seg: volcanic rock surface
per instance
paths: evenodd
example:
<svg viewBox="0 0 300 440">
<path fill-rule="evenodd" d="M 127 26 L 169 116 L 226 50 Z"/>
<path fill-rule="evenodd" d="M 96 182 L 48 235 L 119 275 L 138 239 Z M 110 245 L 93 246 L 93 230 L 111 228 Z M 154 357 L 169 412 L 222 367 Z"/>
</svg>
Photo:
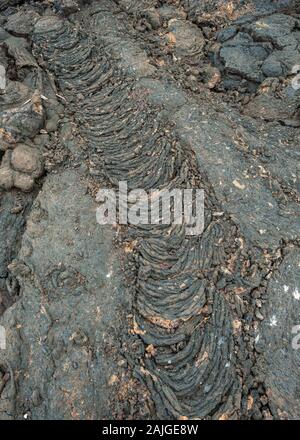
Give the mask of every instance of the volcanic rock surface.
<svg viewBox="0 0 300 440">
<path fill-rule="evenodd" d="M 299 192 L 300 94 L 300 9 L 296 1 L 132 0 L 71 1 L 61 0 L 35 2 L 4 0 L 0 5 L 0 323 L 6 332 L 6 349 L 0 350 L 0 419 L 275 419 L 296 419 L 300 417 L 299 349 L 300 317 Z M 100 188 L 118 189 L 119 181 L 126 181 L 129 189 L 160 190 L 180 188 L 205 189 L 204 232 L 190 237 L 184 225 L 99 225 L 96 220 L 97 194 Z"/>
</svg>

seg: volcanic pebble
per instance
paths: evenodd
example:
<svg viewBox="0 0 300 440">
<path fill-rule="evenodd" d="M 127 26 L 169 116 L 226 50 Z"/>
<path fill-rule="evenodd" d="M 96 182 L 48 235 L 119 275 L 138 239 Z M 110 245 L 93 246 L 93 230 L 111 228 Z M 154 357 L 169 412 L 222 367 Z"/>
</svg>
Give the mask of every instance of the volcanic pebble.
<svg viewBox="0 0 300 440">
<path fill-rule="evenodd" d="M 34 185 L 34 180 L 31 176 L 27 174 L 23 174 L 18 172 L 16 172 L 14 178 L 14 186 L 19 189 L 25 192 L 31 191 Z"/>
<path fill-rule="evenodd" d="M 12 188 L 13 186 L 13 174 L 11 169 L 7 167 L 4 167 L 0 169 L 0 188 L 5 189 L 7 190 Z"/>
<path fill-rule="evenodd" d="M 11 164 L 14 169 L 21 172 L 28 173 L 32 173 L 37 172 L 40 174 L 41 165 L 41 161 L 38 152 L 31 148 L 25 145 L 20 145 L 16 147 L 12 153 L 11 160 Z"/>
</svg>

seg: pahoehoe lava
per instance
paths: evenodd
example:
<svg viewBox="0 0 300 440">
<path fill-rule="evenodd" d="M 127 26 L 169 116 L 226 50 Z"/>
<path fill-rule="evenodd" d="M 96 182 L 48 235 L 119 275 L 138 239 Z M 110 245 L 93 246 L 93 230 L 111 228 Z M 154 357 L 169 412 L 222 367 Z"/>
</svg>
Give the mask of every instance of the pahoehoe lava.
<svg viewBox="0 0 300 440">
<path fill-rule="evenodd" d="M 6 147 L 2 160 L 2 192 L 21 190 L 27 205 L 22 221 L 29 224 L 21 228 L 15 241 L 16 251 L 5 259 L 24 293 L 37 289 L 41 301 L 42 319 L 52 321 L 45 333 L 45 341 L 55 327 L 55 311 L 51 303 L 60 300 L 56 288 L 66 295 L 80 285 L 85 286 L 76 269 L 59 265 L 45 275 L 35 269 L 26 248 L 43 246 L 44 223 L 55 207 L 54 192 L 59 193 L 50 166 L 45 177 L 42 156 L 28 140 L 47 135 L 47 122 L 55 120 L 55 129 L 62 131 L 60 147 L 68 145 L 74 155 L 57 163 L 58 182 L 65 165 L 76 170 L 62 175 L 63 190 L 69 198 L 72 185 L 91 176 L 96 187 L 105 182 L 107 186 L 117 189 L 120 181 L 127 181 L 129 189 L 159 190 L 181 188 L 205 189 L 205 230 L 200 236 L 187 236 L 185 226 L 167 225 L 129 226 L 122 229 L 119 243 L 124 260 L 126 284 L 122 287 L 131 297 L 130 323 L 123 320 L 114 337 L 122 340 L 117 345 L 132 376 L 143 384 L 155 406 L 146 417 L 168 419 L 298 418 L 300 413 L 298 380 L 293 376 L 293 384 L 277 383 L 274 378 L 282 368 L 282 358 L 273 360 L 272 353 L 282 350 L 280 341 L 270 348 L 270 327 L 262 314 L 265 307 L 271 318 L 276 313 L 272 304 L 272 291 L 278 306 L 282 305 L 273 277 L 284 286 L 286 260 L 292 254 L 298 262 L 299 200 L 295 180 L 285 177 L 275 163 L 269 165 L 256 150 L 267 148 L 268 137 L 276 137 L 277 130 L 282 130 L 282 138 L 294 145 L 299 139 L 297 124 L 297 99 L 293 97 L 293 106 L 290 114 L 265 119 L 275 125 L 267 128 L 250 113 L 240 116 L 237 110 L 228 110 L 228 123 L 217 116 L 230 106 L 215 112 L 220 133 L 211 132 L 202 110 L 219 105 L 221 93 L 243 86 L 254 103 L 265 78 L 243 77 L 244 71 L 234 71 L 220 65 L 220 54 L 234 51 L 227 41 L 220 41 L 210 67 L 211 52 L 205 49 L 204 34 L 211 35 L 209 28 L 223 26 L 232 39 L 238 31 L 245 36 L 245 29 L 227 31 L 229 17 L 224 21 L 221 11 L 214 17 L 217 2 L 165 1 L 105 1 L 75 2 L 70 19 L 65 17 L 58 1 L 54 8 L 39 9 L 27 37 L 31 41 L 25 50 L 32 58 L 20 67 L 31 70 L 30 83 L 14 89 L 14 106 L 26 100 L 28 108 L 23 106 L 25 124 L 15 129 L 15 119 L 9 115 L 11 102 L 1 112 L 4 141 L 18 147 Z M 64 418 L 61 404 L 55 402 L 55 389 L 35 389 L 36 379 L 28 382 L 25 374 L 18 377 L 17 370 L 30 371 L 30 355 L 22 353 L 22 363 L 10 351 L 0 355 L 0 418 L 20 418 L 26 413 L 35 418 L 47 417 Z M 222 87 L 207 106 L 202 103 L 214 95 L 205 86 L 194 92 L 184 74 L 187 63 L 195 70 L 202 63 L 217 79 L 211 89 L 223 81 Z M 68 339 L 91 354 L 85 371 L 95 380 L 93 354 L 97 341 L 91 342 L 92 335 L 69 335 Z M 22 310 L 9 307 L 0 321 L 6 327 L 23 332 L 19 318 L 27 306 L 25 293 Z M 276 208 L 258 207 L 256 220 L 244 218 L 257 194 L 263 190 L 265 203 L 276 204 Z M 291 32 L 298 44 L 293 53 L 299 52 L 300 23 L 295 4 L 291 3 Z M 165 28 L 171 44 L 164 55 L 165 42 L 157 49 L 160 35 L 149 36 L 143 32 L 155 33 L 169 17 L 173 17 Z M 86 402 L 83 414 L 71 403 L 70 418 L 97 417 Z M 38 332 L 32 338 L 26 330 L 14 344 L 37 344 Z M 234 158 L 226 170 L 219 151 L 223 138 L 229 139 L 224 158 Z M 15 170 L 13 158 L 19 152 L 32 167 Z M 289 365 L 297 365 L 298 355 L 284 340 Z M 201 133 L 206 131 L 213 146 L 211 154 L 202 148 Z M 35 184 L 49 195 L 49 212 L 37 190 L 29 194 Z M 291 221 L 285 214 L 269 221 L 269 209 L 293 213 Z M 63 361 L 53 360 L 54 370 L 41 372 L 41 376 L 53 378 L 55 369 L 62 367 Z M 271 6 L 251 19 L 281 14 Z M 73 384 L 65 376 L 61 383 L 72 400 Z M 18 58 L 9 39 L 4 34 L 5 52 Z M 293 153 L 278 152 L 279 160 L 293 161 Z M 49 288 L 47 276 L 57 277 L 53 291 Z M 240 195 L 251 179 L 247 201 Z M 24 134 L 28 112 L 31 119 L 30 132 Z M 2 5 L 3 11 L 19 3 L 6 1 Z M 299 306 L 296 297 L 289 302 L 288 310 Z M 77 174 L 78 161 L 90 164 Z M 256 145 L 253 133 L 266 133 Z M 237 140 L 231 141 L 236 126 L 241 127 Z M 270 229 L 270 239 L 265 237 L 261 224 Z M 37 409 L 44 397 L 45 407 L 40 414 Z M 64 349 L 68 360 L 68 342 L 65 349 L 59 347 L 59 359 Z M 233 184 L 234 191 L 225 189 L 228 181 Z M 252 26 L 247 24 L 247 35 L 252 35 Z M 154 60 L 156 56 L 165 60 L 158 65 Z M 47 95 L 52 86 L 51 107 Z M 126 417 L 119 414 L 115 402 L 115 417 Z M 236 176 L 242 163 L 244 174 Z M 78 197 L 85 197 L 79 184 Z M 62 287 L 71 279 L 65 294 Z M 83 379 L 77 387 L 84 389 L 85 383 Z M 291 331 L 285 327 L 283 339 Z M 262 66 L 255 57 L 255 68 Z M 52 340 L 56 341 L 57 333 L 53 330 Z M 189 46 L 189 31 L 194 37 Z M 288 1 L 277 6 L 284 9 Z M 175 58 L 177 73 L 173 76 Z M 246 40 L 252 48 L 257 44 Z M 294 315 L 290 327 L 298 319 Z M 100 399 L 96 396 L 91 407 Z"/>
</svg>

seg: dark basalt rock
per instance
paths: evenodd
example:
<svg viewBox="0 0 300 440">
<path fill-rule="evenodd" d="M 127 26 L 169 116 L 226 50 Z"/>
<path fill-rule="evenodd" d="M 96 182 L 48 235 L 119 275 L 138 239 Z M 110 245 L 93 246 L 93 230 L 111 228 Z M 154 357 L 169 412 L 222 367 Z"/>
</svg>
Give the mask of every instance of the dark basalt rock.
<svg viewBox="0 0 300 440">
<path fill-rule="evenodd" d="M 259 118 L 264 119 L 267 121 L 279 121 L 283 123 L 291 124 L 294 119 L 294 126 L 300 125 L 299 112 L 299 96 L 295 95 L 289 95 L 288 91 L 289 89 L 283 91 L 280 97 L 276 96 L 277 93 L 267 92 L 259 94 L 250 101 L 251 102 L 244 107 L 244 114 L 248 115 L 254 118 Z"/>
<path fill-rule="evenodd" d="M 7 9 L 12 6 L 16 6 L 23 3 L 25 1 L 23 0 L 2 0 L 0 4 L 0 11 L 5 11 Z"/>
<path fill-rule="evenodd" d="M 283 78 L 266 78 L 263 63 L 277 51 L 286 51 L 274 46 L 282 18 L 268 19 L 273 35 L 257 36 L 249 27 L 259 28 L 257 15 L 253 14 L 234 24 L 229 8 L 224 16 L 213 14 L 216 2 L 184 1 L 188 17 L 211 28 L 230 21 L 230 32 L 222 31 L 215 59 L 223 66 L 223 80 L 251 84 L 254 92 L 241 109 L 224 100 L 225 95 L 208 91 L 210 80 L 219 70 L 208 66 L 204 46 L 211 29 L 202 30 L 188 20 L 182 8 L 159 8 L 157 13 L 162 20 L 161 28 L 150 27 L 143 33 L 135 28 L 140 19 L 150 20 L 144 11 L 154 11 L 162 2 L 125 0 L 117 2 L 101 0 L 67 18 L 50 12 L 35 23 L 32 39 L 27 51 L 39 65 L 25 64 L 11 45 L 5 66 L 9 68 L 12 57 L 24 76 L 7 81 L 17 90 L 3 96 L 3 113 L 14 107 L 19 109 L 18 96 L 35 84 L 43 103 L 44 127 L 30 142 L 29 156 L 35 146 L 44 152 L 48 172 L 38 196 L 26 215 L 27 220 L 14 251 L 3 259 L 4 275 L 18 282 L 20 299 L 0 319 L 8 334 L 8 349 L 0 352 L 0 379 L 5 380 L 0 393 L 0 418 L 64 419 L 139 418 L 185 419 L 296 418 L 299 414 L 298 377 L 284 373 L 284 356 L 290 367 L 295 368 L 298 354 L 291 351 L 287 336 L 291 326 L 296 324 L 297 282 L 299 219 L 298 157 L 299 129 L 285 123 L 289 117 L 297 118 L 296 96 Z M 96 223 L 94 197 L 99 187 L 118 188 L 119 182 L 126 180 L 130 189 L 160 190 L 186 187 L 205 190 L 205 229 L 200 236 L 188 236 L 184 225 L 131 225 L 120 228 L 102 227 Z M 192 64 L 196 83 L 202 73 L 206 84 L 197 94 L 187 91 L 176 76 L 187 64 Z M 33 170 L 33 161 L 21 161 L 12 154 L 8 133 L 4 131 L 2 160 L 11 159 L 11 165 L 23 171 Z M 169 38 L 165 60 L 171 59 L 174 78 L 168 65 L 154 63 L 155 55 L 165 50 L 164 37 Z M 279 326 L 274 341 L 274 307 L 281 307 Z M 282 285 L 291 288 L 292 296 L 283 304 Z M 275 2 L 264 2 L 267 15 L 276 9 Z M 297 28 L 291 24 L 287 35 L 297 38 Z M 144 408 L 147 398 L 151 401 L 152 414 Z M 3 229 L 13 221 L 4 214 Z M 199 10 L 207 13 L 196 20 L 192 18 Z M 65 103 L 65 108 L 59 110 L 57 100 Z M 280 107 L 281 102 L 289 103 L 290 107 Z"/>
<path fill-rule="evenodd" d="M 28 137 L 31 138 L 35 136 L 43 126 L 44 122 L 44 114 L 41 97 L 40 95 L 24 85 L 13 82 L 9 82 L 7 88 L 7 95 L 0 95 L 1 106 L 3 110 L 0 113 L 0 123 L 2 142 L 3 146 L 18 142 Z M 5 106 L 5 101 L 7 102 L 8 99 L 9 104 Z M 26 103 L 23 105 L 20 103 Z"/>
<path fill-rule="evenodd" d="M 224 69 L 227 74 L 235 74 L 250 81 L 261 83 L 264 77 L 261 71 L 261 63 L 267 58 L 270 48 L 266 43 L 266 45 L 256 44 L 250 35 L 245 33 L 240 32 L 232 39 L 224 43 L 219 54 L 221 62 L 224 63 Z"/>
<path fill-rule="evenodd" d="M 168 25 L 168 29 L 171 34 L 167 34 L 172 44 L 174 39 L 174 51 L 176 56 L 181 58 L 192 58 L 195 63 L 203 58 L 203 52 L 205 44 L 205 40 L 203 35 L 199 28 L 196 25 L 190 24 L 185 20 L 180 20 L 174 19 L 169 21 Z"/>
<path fill-rule="evenodd" d="M 259 85 L 267 77 L 284 77 L 291 74 L 293 67 L 299 62 L 300 54 L 299 50 L 300 30 L 300 24 L 297 19 L 287 15 L 281 14 L 273 14 L 273 15 L 261 18 L 257 20 L 253 19 L 250 23 L 244 24 L 239 32 L 231 38 L 225 38 L 221 45 L 217 58 L 222 62 L 225 85 L 227 81 L 227 77 L 231 74 Z M 225 36 L 226 28 L 221 32 L 221 41 L 222 39 L 222 32 Z M 230 27 L 228 32 L 232 33 L 234 28 Z M 237 82 L 237 87 L 239 86 L 239 82 Z"/>
<path fill-rule="evenodd" d="M 221 30 L 219 32 L 218 31 L 216 36 L 218 41 L 222 43 L 234 37 L 235 36 L 237 32 L 237 28 L 232 26 Z"/>
<path fill-rule="evenodd" d="M 28 36 L 31 34 L 34 24 L 40 16 L 34 11 L 28 11 L 26 14 L 22 11 L 15 14 L 10 15 L 7 20 L 4 27 L 7 31 L 14 35 L 24 37 Z"/>
</svg>

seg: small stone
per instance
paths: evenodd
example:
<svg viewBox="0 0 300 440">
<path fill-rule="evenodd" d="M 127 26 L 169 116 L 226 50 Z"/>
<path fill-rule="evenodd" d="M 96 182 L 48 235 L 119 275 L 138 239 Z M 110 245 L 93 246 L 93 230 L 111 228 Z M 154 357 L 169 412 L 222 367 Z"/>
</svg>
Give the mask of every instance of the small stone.
<svg viewBox="0 0 300 440">
<path fill-rule="evenodd" d="M 255 314 L 256 318 L 262 321 L 263 319 L 264 321 L 264 317 L 259 310 L 256 310 Z"/>
<path fill-rule="evenodd" d="M 237 31 L 238 30 L 234 27 L 229 27 L 227 28 L 222 30 L 218 32 L 216 36 L 218 41 L 222 43 L 232 38 L 236 35 Z"/>
<path fill-rule="evenodd" d="M 127 361 L 125 359 L 121 359 L 123 360 L 118 361 L 117 365 L 120 367 L 125 368 L 127 367 Z"/>
<path fill-rule="evenodd" d="M 0 188 L 7 190 L 11 189 L 13 186 L 13 174 L 11 169 L 7 167 L 2 167 L 4 168 L 0 168 Z"/>
<path fill-rule="evenodd" d="M 10 211 L 10 213 L 15 214 L 19 214 L 21 211 L 22 213 L 23 207 L 22 205 L 16 205 L 18 206 L 14 206 Z"/>
<path fill-rule="evenodd" d="M 50 138 L 48 134 L 40 134 L 34 138 L 34 144 L 38 146 L 42 146 L 42 147 L 46 145 L 50 142 Z"/>
<path fill-rule="evenodd" d="M 46 126 L 45 126 L 47 134 L 48 133 L 55 132 L 57 130 L 58 126 L 58 116 L 57 118 L 53 117 L 46 122 Z"/>
<path fill-rule="evenodd" d="M 17 172 L 16 172 L 14 176 L 14 186 L 19 189 L 25 192 L 28 192 L 32 190 L 34 185 L 34 180 L 30 175 Z"/>
<path fill-rule="evenodd" d="M 79 346 L 83 346 L 88 342 L 88 338 L 86 334 L 80 329 L 79 329 L 72 335 L 71 339 L 74 343 L 75 344 Z"/>
<path fill-rule="evenodd" d="M 24 145 L 20 145 L 13 151 L 11 159 L 11 163 L 14 169 L 21 172 L 32 173 L 35 169 L 37 166 L 37 162 L 36 158 L 32 152 L 28 147 Z"/>
<path fill-rule="evenodd" d="M 36 389 L 35 389 L 32 394 L 32 402 L 34 406 L 39 406 L 40 404 L 42 399 L 41 398 L 39 391 Z"/>
<path fill-rule="evenodd" d="M 258 299 L 256 301 L 256 306 L 259 308 L 263 307 L 262 306 L 262 301 Z"/>
<path fill-rule="evenodd" d="M 261 293 L 259 289 L 254 289 L 251 294 L 251 295 L 253 299 L 257 299 L 261 297 Z"/>
<path fill-rule="evenodd" d="M 280 62 L 280 61 L 273 59 L 275 58 L 270 57 L 263 63 L 262 67 L 262 71 L 266 77 L 280 77 L 284 72 L 282 65 Z"/>
<path fill-rule="evenodd" d="M 239 181 L 240 180 L 235 179 L 233 182 L 233 185 L 237 188 L 241 190 L 243 190 L 247 187 L 244 184 Z"/>
<path fill-rule="evenodd" d="M 26 145 L 20 144 L 13 150 L 11 158 L 11 164 L 14 170 L 26 173 L 34 174 L 34 177 L 39 177 L 42 173 L 43 169 L 42 168 L 41 160 L 40 156 L 38 152 L 32 148 Z"/>
</svg>

